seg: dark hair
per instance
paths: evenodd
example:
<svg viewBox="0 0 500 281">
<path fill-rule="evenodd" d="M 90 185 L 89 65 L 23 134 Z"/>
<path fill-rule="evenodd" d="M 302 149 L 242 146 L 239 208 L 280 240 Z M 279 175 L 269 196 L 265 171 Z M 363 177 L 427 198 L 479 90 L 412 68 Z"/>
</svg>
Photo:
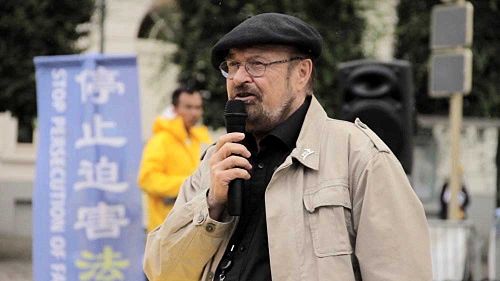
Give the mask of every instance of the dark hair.
<svg viewBox="0 0 500 281">
<path fill-rule="evenodd" d="M 199 94 L 199 91 L 185 87 L 180 87 L 176 89 L 175 89 L 172 94 L 172 105 L 177 106 L 179 102 L 179 98 L 182 93 L 185 93 L 190 95 L 197 94 L 195 93 Z"/>
</svg>

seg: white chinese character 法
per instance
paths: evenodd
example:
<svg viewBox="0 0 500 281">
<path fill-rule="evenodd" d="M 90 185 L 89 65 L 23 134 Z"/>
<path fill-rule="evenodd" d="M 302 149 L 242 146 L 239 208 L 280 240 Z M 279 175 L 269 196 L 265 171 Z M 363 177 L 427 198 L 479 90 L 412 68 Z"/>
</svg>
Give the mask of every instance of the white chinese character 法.
<svg viewBox="0 0 500 281">
<path fill-rule="evenodd" d="M 79 164 L 78 173 L 79 176 L 83 177 L 83 181 L 77 181 L 74 185 L 74 189 L 77 191 L 84 189 L 88 189 L 92 188 L 115 193 L 124 192 L 128 187 L 128 182 L 118 182 L 119 171 L 117 162 L 110 162 L 107 157 L 101 156 L 97 164 L 87 160 L 81 160 Z"/>
<path fill-rule="evenodd" d="M 84 228 L 87 239 L 94 240 L 104 238 L 120 238 L 121 227 L 127 226 L 130 222 L 126 217 L 125 205 L 109 205 L 100 201 L 96 207 L 82 207 L 78 209 L 78 220 L 73 227 L 77 230 Z"/>
<path fill-rule="evenodd" d="M 112 246 L 105 246 L 101 253 L 94 253 L 86 250 L 81 252 L 79 257 L 75 262 L 76 267 L 80 270 L 79 279 L 81 281 L 121 281 L 125 280 L 125 276 L 124 271 L 130 267 L 130 260 L 124 259 L 122 253 L 113 251 Z"/>
<path fill-rule="evenodd" d="M 85 69 L 76 76 L 75 80 L 80 84 L 81 92 L 81 101 L 85 103 L 89 100 L 93 103 L 98 104 L 103 104 L 107 103 L 111 94 L 114 93 L 121 95 L 125 94 L 125 87 L 124 83 L 117 81 L 118 71 L 113 71 L 99 65 L 96 70 Z"/>
<path fill-rule="evenodd" d="M 112 121 L 104 121 L 101 115 L 95 114 L 93 117 L 93 124 L 85 122 L 82 125 L 83 137 L 77 140 L 75 144 L 75 148 L 79 149 L 84 147 L 98 145 L 105 145 L 113 147 L 121 147 L 127 143 L 127 139 L 123 137 L 117 137 L 115 136 L 107 137 L 103 134 L 105 129 L 112 129 L 116 127 L 116 123 Z"/>
</svg>

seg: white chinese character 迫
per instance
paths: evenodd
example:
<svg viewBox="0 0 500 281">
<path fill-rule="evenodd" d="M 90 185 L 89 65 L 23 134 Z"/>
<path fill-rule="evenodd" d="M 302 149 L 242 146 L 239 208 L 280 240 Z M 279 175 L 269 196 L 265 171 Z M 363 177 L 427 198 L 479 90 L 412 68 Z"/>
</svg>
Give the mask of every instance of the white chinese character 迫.
<svg viewBox="0 0 500 281">
<path fill-rule="evenodd" d="M 125 84 L 117 81 L 118 71 L 113 71 L 99 65 L 96 70 L 84 70 L 76 76 L 75 80 L 80 84 L 81 92 L 81 101 L 86 103 L 89 99 L 91 103 L 100 104 L 108 103 L 109 97 L 112 93 L 123 95 L 125 91 Z"/>
<path fill-rule="evenodd" d="M 121 205 L 109 205 L 100 201 L 96 207 L 82 207 L 78 209 L 78 220 L 73 227 L 78 230 L 84 228 L 87 239 L 92 240 L 103 238 L 119 238 L 121 229 L 121 227 L 128 225 L 129 221 L 126 217 L 125 206 Z"/>
<path fill-rule="evenodd" d="M 124 192 L 128 187 L 128 182 L 118 182 L 118 164 L 115 162 L 109 162 L 106 156 L 101 156 L 98 163 L 95 164 L 87 160 L 81 160 L 79 164 L 78 175 L 83 177 L 83 181 L 79 181 L 74 184 L 74 188 L 78 191 L 84 189 L 94 188 L 110 192 Z"/>
<path fill-rule="evenodd" d="M 77 140 L 74 147 L 78 149 L 83 147 L 97 145 L 105 145 L 115 147 L 121 147 L 127 142 L 126 138 L 122 137 L 108 137 L 104 136 L 104 130 L 108 128 L 112 129 L 116 127 L 116 123 L 112 121 L 104 121 L 101 115 L 95 114 L 93 117 L 93 124 L 88 123 L 84 122 L 82 125 L 83 137 Z"/>
</svg>

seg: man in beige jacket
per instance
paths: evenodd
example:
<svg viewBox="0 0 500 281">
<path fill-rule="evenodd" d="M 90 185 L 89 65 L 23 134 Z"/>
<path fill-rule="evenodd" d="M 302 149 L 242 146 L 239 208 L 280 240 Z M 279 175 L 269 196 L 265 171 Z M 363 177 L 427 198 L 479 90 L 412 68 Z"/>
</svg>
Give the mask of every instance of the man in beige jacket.
<svg viewBox="0 0 500 281">
<path fill-rule="evenodd" d="M 218 280 L 275 280 L 400 281 L 432 279 L 429 235 L 423 208 L 412 189 L 400 164 L 390 150 L 368 127 L 358 120 L 354 124 L 329 118 L 313 94 L 312 84 L 314 63 L 321 53 L 322 38 L 315 29 L 298 18 L 282 14 L 268 13 L 248 18 L 219 40 L 212 49 L 212 64 L 219 68 L 226 79 L 228 98 L 244 100 L 248 114 L 245 133 L 230 133 L 222 136 L 208 151 L 197 170 L 183 185 L 173 209 L 163 224 L 148 236 L 144 262 L 144 269 L 150 281 Z M 229 216 L 226 210 L 228 183 L 237 178 L 245 179 L 243 213 L 240 217 Z"/>
</svg>

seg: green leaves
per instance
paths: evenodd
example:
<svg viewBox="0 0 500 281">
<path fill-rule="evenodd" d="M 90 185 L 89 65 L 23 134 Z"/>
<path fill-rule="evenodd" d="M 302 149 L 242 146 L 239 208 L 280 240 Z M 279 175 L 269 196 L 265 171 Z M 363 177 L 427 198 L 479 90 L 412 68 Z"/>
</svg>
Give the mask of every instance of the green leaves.
<svg viewBox="0 0 500 281">
<path fill-rule="evenodd" d="M 0 19 L 0 68 L 0 111 L 10 110 L 12 114 L 25 120 L 32 120 L 36 115 L 36 101 L 33 56 L 71 54 L 79 51 L 74 45 L 76 40 L 86 33 L 76 31 L 77 25 L 89 21 L 94 8 L 94 0 L 73 1 L 67 0 L 60 1 L 52 0 L 25 0 L 21 1 L 9 0 L 1 0 L 0 5 L 1 14 Z"/>
</svg>

